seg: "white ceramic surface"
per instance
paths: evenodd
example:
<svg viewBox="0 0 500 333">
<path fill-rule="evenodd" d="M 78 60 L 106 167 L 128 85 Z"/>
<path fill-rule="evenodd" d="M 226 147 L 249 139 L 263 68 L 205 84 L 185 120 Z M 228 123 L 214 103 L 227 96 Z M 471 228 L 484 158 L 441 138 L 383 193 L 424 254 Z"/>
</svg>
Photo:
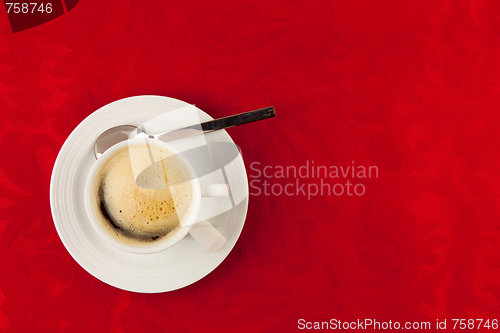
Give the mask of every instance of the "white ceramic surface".
<svg viewBox="0 0 500 333">
<path fill-rule="evenodd" d="M 190 213 L 186 219 L 182 221 L 181 228 L 171 235 L 161 238 L 154 242 L 144 242 L 140 243 L 124 242 L 117 237 L 111 234 L 108 227 L 104 225 L 99 217 L 99 212 L 95 209 L 94 202 L 93 188 L 99 172 L 109 159 L 113 155 L 124 148 L 130 145 L 144 144 L 145 139 L 133 139 L 126 141 L 120 142 L 111 147 L 102 154 L 92 167 L 87 178 L 85 189 L 84 202 L 86 207 L 87 215 L 91 223 L 98 234 L 109 243 L 117 248 L 128 252 L 145 254 L 159 252 L 164 250 L 174 245 L 180 241 L 186 236 L 197 219 L 201 202 L 201 190 L 199 181 L 196 177 L 192 179 L 193 199 L 191 206 Z M 184 162 L 191 175 L 195 175 L 194 169 L 186 159 L 180 154 L 178 154 L 179 158 Z M 173 152 L 176 152 L 171 146 L 158 140 L 149 140 L 150 143 L 154 142 L 158 146 L 162 146 Z"/>
<path fill-rule="evenodd" d="M 228 178 L 237 180 L 232 195 L 247 197 L 232 209 L 209 220 L 228 241 L 216 252 L 208 252 L 189 235 L 176 245 L 159 253 L 149 254 L 135 254 L 122 251 L 109 244 L 98 235 L 88 220 L 84 203 L 84 189 L 88 173 L 95 162 L 93 155 L 93 144 L 98 135 L 110 127 L 126 124 L 139 126 L 148 120 L 172 110 L 188 105 L 182 101 L 171 98 L 158 96 L 136 96 L 113 102 L 97 110 L 78 125 L 65 142 L 58 155 L 52 174 L 50 190 L 50 201 L 52 214 L 56 229 L 64 245 L 73 258 L 88 272 L 102 281 L 118 288 L 135 292 L 154 293 L 175 290 L 189 285 L 201 279 L 215 269 L 227 256 L 235 244 L 242 230 L 248 209 L 248 181 L 243 161 L 240 155 L 226 171 Z M 209 142 L 233 142 L 225 130 L 208 134 L 205 138 Z M 175 114 L 170 121 L 177 127 L 190 125 L 181 117 Z M 212 120 L 210 116 L 199 110 L 200 121 Z M 213 201 L 204 204 L 203 199 L 200 206 L 213 205 Z"/>
</svg>

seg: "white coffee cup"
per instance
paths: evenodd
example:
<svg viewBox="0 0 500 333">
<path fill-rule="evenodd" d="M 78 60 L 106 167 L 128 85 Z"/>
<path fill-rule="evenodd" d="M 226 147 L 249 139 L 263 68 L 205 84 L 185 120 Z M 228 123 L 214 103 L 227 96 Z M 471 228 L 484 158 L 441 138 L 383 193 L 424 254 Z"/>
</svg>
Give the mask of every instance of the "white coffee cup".
<svg viewBox="0 0 500 333">
<path fill-rule="evenodd" d="M 100 212 L 96 211 L 94 187 L 96 180 L 102 168 L 109 159 L 116 153 L 130 145 L 141 144 L 145 143 L 145 139 L 131 139 L 117 144 L 105 151 L 94 164 L 88 176 L 85 188 L 85 206 L 90 222 L 98 234 L 107 242 L 117 248 L 124 251 L 143 254 L 159 252 L 164 250 L 176 244 L 180 241 L 191 231 L 192 236 L 208 251 L 216 251 L 225 242 L 225 238 L 207 221 L 198 222 L 197 219 L 200 208 L 202 196 L 207 197 L 219 197 L 228 195 L 228 186 L 225 184 L 205 184 L 201 185 L 197 177 L 195 170 L 189 161 L 172 146 L 164 142 L 157 140 L 149 140 L 149 142 L 166 148 L 180 157 L 190 171 L 192 177 L 191 181 L 193 185 L 193 202 L 188 216 L 184 218 L 178 231 L 174 232 L 154 241 L 148 242 L 138 242 L 128 241 L 117 236 L 112 233 L 99 216 Z"/>
</svg>

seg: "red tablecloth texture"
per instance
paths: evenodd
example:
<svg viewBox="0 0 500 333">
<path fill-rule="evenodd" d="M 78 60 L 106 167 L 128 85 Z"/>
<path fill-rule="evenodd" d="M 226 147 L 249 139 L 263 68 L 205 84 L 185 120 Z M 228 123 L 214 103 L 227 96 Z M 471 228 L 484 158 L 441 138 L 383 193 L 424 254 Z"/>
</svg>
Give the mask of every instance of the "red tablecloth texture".
<svg viewBox="0 0 500 333">
<path fill-rule="evenodd" d="M 340 0 L 176 1 L 101 1 L 81 0 L 72 10 L 45 24 L 13 33 L 5 10 L 0 7 L 0 331 L 19 332 L 302 332 L 299 322 L 348 321 L 368 318 L 389 322 L 430 322 L 435 330 L 436 320 L 448 320 L 448 329 L 453 329 L 452 319 L 500 319 L 500 19 L 500 4 L 495 0 L 381 1 Z M 273 105 L 277 118 L 227 130 L 241 148 L 250 178 L 275 184 L 321 184 L 320 178 L 267 178 L 252 169 L 268 167 L 268 173 L 281 167 L 322 166 L 378 166 L 378 177 L 362 179 L 350 176 L 324 180 L 333 183 L 363 183 L 364 195 L 303 195 L 299 190 L 290 195 L 273 193 L 250 196 L 248 217 L 240 238 L 226 260 L 204 279 L 180 290 L 157 294 L 138 294 L 114 288 L 91 276 L 73 260 L 58 237 L 50 212 L 49 187 L 54 160 L 68 135 L 86 116 L 107 103 L 133 95 L 163 95 L 190 102 L 216 118 Z"/>
</svg>

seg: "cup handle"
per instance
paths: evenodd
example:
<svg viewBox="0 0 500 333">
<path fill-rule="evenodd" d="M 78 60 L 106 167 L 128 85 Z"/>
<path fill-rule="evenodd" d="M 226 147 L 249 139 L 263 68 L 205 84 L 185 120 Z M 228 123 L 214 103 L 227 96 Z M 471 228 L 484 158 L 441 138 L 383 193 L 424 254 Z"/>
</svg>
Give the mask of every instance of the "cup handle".
<svg viewBox="0 0 500 333">
<path fill-rule="evenodd" d="M 227 184 L 201 184 L 201 196 L 204 197 L 224 197 L 229 195 L 229 189 Z"/>
<path fill-rule="evenodd" d="M 225 243 L 226 239 L 214 228 L 210 222 L 206 221 L 196 222 L 191 228 L 190 231 L 191 236 L 201 245 L 209 252 L 215 252 Z M 224 197 L 229 195 L 229 189 L 227 184 L 201 184 L 201 197 Z"/>
</svg>

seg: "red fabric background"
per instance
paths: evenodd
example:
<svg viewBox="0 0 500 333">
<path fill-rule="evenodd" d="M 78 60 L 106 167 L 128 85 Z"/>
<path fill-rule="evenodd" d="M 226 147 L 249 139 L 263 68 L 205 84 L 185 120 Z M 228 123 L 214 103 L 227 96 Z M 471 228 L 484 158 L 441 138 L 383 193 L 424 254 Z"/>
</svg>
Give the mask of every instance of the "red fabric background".
<svg viewBox="0 0 500 333">
<path fill-rule="evenodd" d="M 313 321 L 371 319 L 399 321 L 431 321 L 458 318 L 500 319 L 500 234 L 499 225 L 500 157 L 499 118 L 500 98 L 500 6 L 496 0 L 454 1 L 311 1 L 305 0 L 219 1 L 99 1 L 81 0 L 74 9 L 51 22 L 13 34 L 6 13 L 0 8 L 0 265 L 0 330 L 12 331 L 111 332 L 193 331 L 272 332 L 298 331 L 298 319 Z M 242 150 L 247 168 L 253 161 L 272 166 L 300 166 L 311 160 L 317 165 L 378 165 L 379 178 L 365 181 L 366 195 L 350 196 L 251 196 L 247 221 L 240 238 L 230 255 L 216 270 L 197 283 L 177 291 L 154 295 L 130 293 L 104 284 L 83 270 L 66 251 L 56 232 L 49 208 L 49 185 L 52 168 L 60 147 L 77 124 L 99 107 L 118 99 L 141 94 L 165 95 L 193 103 L 217 118 L 274 104 L 277 118 L 228 130 Z"/>
</svg>

